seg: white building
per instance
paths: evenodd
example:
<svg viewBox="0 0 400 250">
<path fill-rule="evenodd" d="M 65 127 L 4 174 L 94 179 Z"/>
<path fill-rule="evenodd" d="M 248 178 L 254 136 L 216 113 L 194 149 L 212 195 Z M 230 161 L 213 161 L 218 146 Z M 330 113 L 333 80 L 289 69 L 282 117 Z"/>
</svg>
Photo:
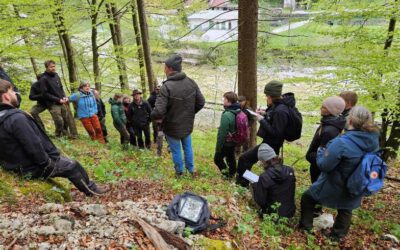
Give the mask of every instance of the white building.
<svg viewBox="0 0 400 250">
<path fill-rule="evenodd" d="M 190 15 L 188 18 L 189 24 L 191 29 L 196 29 L 196 34 L 189 37 L 188 36 L 187 40 L 200 40 L 206 41 L 213 42 L 237 40 L 238 28 L 238 10 L 206 10 Z"/>
</svg>

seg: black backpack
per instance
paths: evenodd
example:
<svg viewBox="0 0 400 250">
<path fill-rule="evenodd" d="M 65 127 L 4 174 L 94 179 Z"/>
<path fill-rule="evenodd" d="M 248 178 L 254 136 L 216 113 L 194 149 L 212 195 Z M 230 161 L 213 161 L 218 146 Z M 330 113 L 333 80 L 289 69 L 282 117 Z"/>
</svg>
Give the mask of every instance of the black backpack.
<svg viewBox="0 0 400 250">
<path fill-rule="evenodd" d="M 296 104 L 294 93 L 289 92 L 282 95 L 282 99 L 284 104 L 288 107 L 289 113 L 289 118 L 288 125 L 285 131 L 284 138 L 286 140 L 290 142 L 294 141 L 300 138 L 301 136 L 303 120 L 302 115 L 295 106 Z"/>
<path fill-rule="evenodd" d="M 168 206 L 166 213 L 169 219 L 169 220 L 180 221 L 185 222 L 186 226 L 190 228 L 193 233 L 198 233 L 204 231 L 211 231 L 226 224 L 221 220 L 221 222 L 216 224 L 210 225 L 209 221 L 211 214 L 209 209 L 207 200 L 202 197 L 197 195 L 190 192 L 186 192 L 183 194 L 175 196 L 171 203 Z"/>
</svg>

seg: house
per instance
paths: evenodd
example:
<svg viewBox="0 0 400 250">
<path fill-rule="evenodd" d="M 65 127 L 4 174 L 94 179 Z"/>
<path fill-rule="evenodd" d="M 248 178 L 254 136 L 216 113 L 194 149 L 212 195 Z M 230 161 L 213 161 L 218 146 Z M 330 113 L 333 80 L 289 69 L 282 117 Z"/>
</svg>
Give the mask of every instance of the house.
<svg viewBox="0 0 400 250">
<path fill-rule="evenodd" d="M 237 10 L 237 5 L 233 4 L 228 0 L 209 0 L 208 2 L 208 6 L 210 10 Z"/>
<path fill-rule="evenodd" d="M 238 28 L 238 10 L 205 10 L 193 14 L 188 17 L 188 21 L 191 29 L 196 29 L 196 35 L 190 37 L 188 40 L 200 40 L 206 41 L 213 42 L 237 40 Z"/>
</svg>

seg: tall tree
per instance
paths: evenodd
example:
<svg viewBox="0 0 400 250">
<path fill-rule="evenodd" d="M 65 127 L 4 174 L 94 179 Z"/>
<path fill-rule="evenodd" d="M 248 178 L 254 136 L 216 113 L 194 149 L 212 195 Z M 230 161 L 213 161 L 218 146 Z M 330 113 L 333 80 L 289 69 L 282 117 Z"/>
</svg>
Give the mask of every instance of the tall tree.
<svg viewBox="0 0 400 250">
<path fill-rule="evenodd" d="M 37 66 L 36 60 L 32 55 L 30 51 L 31 44 L 30 44 L 28 36 L 25 28 L 20 27 L 21 30 L 23 30 L 22 38 L 28 50 L 28 52 L 32 66 L 35 76 L 38 76 L 39 72 L 39 70 Z M 21 19 L 21 15 L 20 15 L 18 7 L 14 4 L 13 6 L 15 14 L 17 19 Z"/>
<path fill-rule="evenodd" d="M 100 3 L 96 0 L 87 0 L 88 3 L 90 7 L 91 30 L 91 39 L 93 63 L 93 71 L 95 86 L 95 87 L 99 92 L 101 89 L 100 75 L 99 56 L 99 47 L 97 43 L 97 34 L 98 36 L 97 27 L 98 17 L 100 9 L 104 2 L 104 0 L 100 0 Z"/>
<path fill-rule="evenodd" d="M 71 85 L 71 91 L 75 91 L 78 80 L 77 68 L 76 63 L 73 46 L 66 26 L 64 17 L 63 8 L 64 3 L 63 0 L 54 0 L 55 6 L 55 10 L 53 13 L 54 22 L 60 39 L 60 43 L 63 49 L 63 51 L 67 65 L 68 71 L 69 81 Z"/>
<path fill-rule="evenodd" d="M 147 75 L 149 91 L 151 92 L 157 84 L 157 80 L 154 75 L 154 70 L 153 72 L 151 57 L 149 40 L 148 29 L 146 18 L 145 10 L 143 0 L 137 0 L 138 15 L 139 19 L 140 29 L 141 36 L 145 62 Z"/>
<path fill-rule="evenodd" d="M 238 45 L 238 94 L 246 97 L 249 102 L 252 109 L 256 111 L 257 105 L 257 38 L 258 16 L 258 1 L 248 0 L 239 0 L 238 4 L 239 10 Z M 251 133 L 250 140 L 251 146 L 254 146 L 256 142 L 256 124 L 254 124 L 251 129 Z"/>
<path fill-rule="evenodd" d="M 132 18 L 134 31 L 135 33 L 135 39 L 137 47 L 137 53 L 139 64 L 139 69 L 141 82 L 141 86 L 143 93 L 144 96 L 146 96 L 146 86 L 145 69 L 143 53 L 143 46 L 142 48 L 140 29 L 138 20 L 138 16 L 136 0 L 131 0 Z"/>
<path fill-rule="evenodd" d="M 120 15 L 116 8 L 115 3 L 106 3 L 106 9 L 109 20 L 109 24 L 115 53 L 117 65 L 119 72 L 119 77 L 121 89 L 128 89 L 127 70 L 126 64 L 123 55 L 124 54 L 123 49 L 122 35 L 120 25 Z"/>
</svg>

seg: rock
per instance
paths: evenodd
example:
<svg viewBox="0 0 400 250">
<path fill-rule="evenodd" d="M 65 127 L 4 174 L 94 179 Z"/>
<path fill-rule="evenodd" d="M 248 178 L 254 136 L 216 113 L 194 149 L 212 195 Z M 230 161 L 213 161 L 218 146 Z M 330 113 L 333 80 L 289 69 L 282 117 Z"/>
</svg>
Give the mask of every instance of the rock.
<svg viewBox="0 0 400 250">
<path fill-rule="evenodd" d="M 211 239 L 207 238 L 203 238 L 200 243 L 205 249 L 216 249 L 227 250 L 234 249 L 229 241 L 224 241 Z"/>
<path fill-rule="evenodd" d="M 334 223 L 333 215 L 332 214 L 324 213 L 319 216 L 315 218 L 314 217 L 313 225 L 316 230 L 320 230 L 325 229 L 332 228 Z"/>
<path fill-rule="evenodd" d="M 161 220 L 159 223 L 153 225 L 170 233 L 175 234 L 182 235 L 183 232 L 185 227 L 185 223 L 180 221 Z"/>
<path fill-rule="evenodd" d="M 383 239 L 392 241 L 394 243 L 398 244 L 400 243 L 398 238 L 396 236 L 389 234 L 385 234 L 381 237 L 383 237 Z"/>
<path fill-rule="evenodd" d="M 47 250 L 51 248 L 51 244 L 46 242 L 42 242 L 44 243 L 39 243 L 38 246 L 38 250 Z"/>
<path fill-rule="evenodd" d="M 59 219 L 54 222 L 54 226 L 58 233 L 65 234 L 63 233 L 68 233 L 72 231 L 73 223 L 71 221 L 63 219 Z"/>
<path fill-rule="evenodd" d="M 54 212 L 58 212 L 63 210 L 63 206 L 60 204 L 50 203 L 46 203 L 38 208 L 38 212 L 44 214 L 52 213 Z"/>
<path fill-rule="evenodd" d="M 82 210 L 88 214 L 96 216 L 103 216 L 107 214 L 107 211 L 103 205 L 97 204 L 90 204 L 88 205 L 84 205 L 82 208 Z"/>
<path fill-rule="evenodd" d="M 39 235 L 51 235 L 56 234 L 56 231 L 54 227 L 52 226 L 42 226 L 38 227 L 35 227 L 31 230 L 35 233 Z"/>
</svg>

